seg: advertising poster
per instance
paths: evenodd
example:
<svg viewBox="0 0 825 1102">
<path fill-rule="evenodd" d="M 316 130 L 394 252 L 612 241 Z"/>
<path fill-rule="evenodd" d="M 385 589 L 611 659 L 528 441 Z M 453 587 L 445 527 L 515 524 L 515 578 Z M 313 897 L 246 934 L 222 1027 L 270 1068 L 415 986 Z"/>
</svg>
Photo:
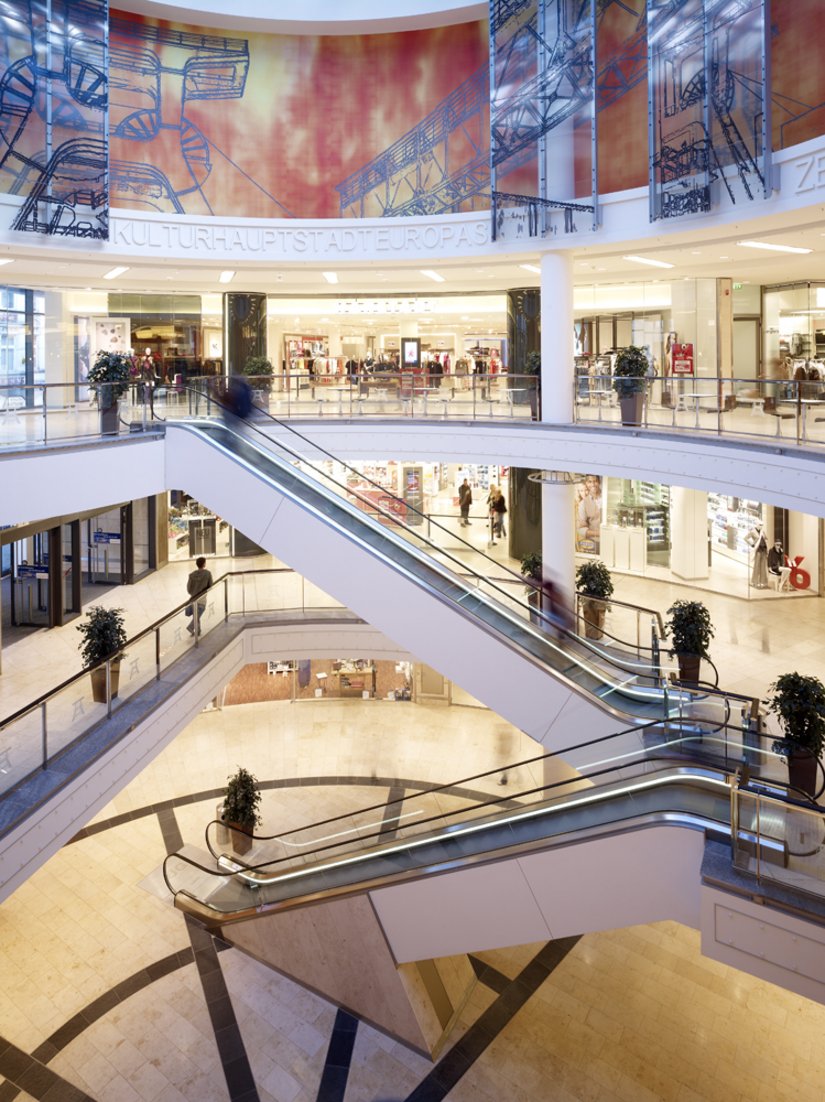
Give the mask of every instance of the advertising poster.
<svg viewBox="0 0 825 1102">
<path fill-rule="evenodd" d="M 576 486 L 574 499 L 575 519 L 575 549 L 577 553 L 596 555 L 600 554 L 600 528 L 602 521 L 602 477 L 589 473 L 581 483 Z"/>
<path fill-rule="evenodd" d="M 671 351 L 672 361 L 672 374 L 676 376 L 694 376 L 694 346 L 692 342 L 682 343 L 673 343 Z"/>
<path fill-rule="evenodd" d="M 405 503 L 412 508 L 407 513 L 406 521 L 409 526 L 419 525 L 423 523 L 424 500 L 423 483 L 423 468 L 419 466 L 403 467 L 402 476 L 403 499 Z"/>
</svg>

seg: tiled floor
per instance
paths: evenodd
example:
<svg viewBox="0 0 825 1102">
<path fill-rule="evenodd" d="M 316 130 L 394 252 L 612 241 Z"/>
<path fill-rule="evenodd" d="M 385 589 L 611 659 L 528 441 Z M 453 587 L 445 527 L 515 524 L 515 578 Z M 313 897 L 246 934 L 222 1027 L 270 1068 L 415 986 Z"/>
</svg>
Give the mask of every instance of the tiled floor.
<svg viewBox="0 0 825 1102">
<path fill-rule="evenodd" d="M 239 759 L 265 780 L 330 772 L 367 774 L 371 769 L 423 780 L 446 780 L 462 772 L 462 761 L 494 766 L 500 719 L 474 709 L 353 701 L 327 703 L 246 705 L 203 714 L 95 820 L 98 828 L 65 848 L 0 907 L 0 1072 L 25 1086 L 28 1094 L 0 1081 L 0 1100 L 38 1098 L 65 1102 L 84 1097 L 100 1102 L 219 1102 L 255 1097 L 264 1102 L 389 1102 L 393 1100 L 645 1102 L 731 1102 L 818 1101 L 821 1097 L 821 1039 L 825 1025 L 825 1008 L 700 957 L 697 933 L 671 923 L 587 935 L 569 946 L 536 945 L 478 954 L 491 967 L 490 986 L 478 983 L 450 1047 L 435 1066 L 362 1022 L 358 1024 L 345 1091 L 330 1094 L 326 1071 L 337 1010 L 321 998 L 232 949 L 204 947 L 171 904 L 159 871 L 166 850 L 161 822 L 150 806 L 170 796 L 181 798 L 173 819 L 183 839 L 198 841 L 215 803 L 186 804 L 187 793 L 220 786 Z M 265 827 L 318 819 L 366 791 L 302 786 L 264 793 Z M 194 964 L 193 949 L 217 960 L 224 996 L 217 1012 L 213 985 Z M 244 1070 L 255 1085 L 254 1093 L 241 1093 Z M 111 817 L 131 811 L 131 820 L 107 827 Z M 235 1046 L 227 1052 L 226 1030 L 236 1029 Z M 532 746 L 513 732 L 524 753 Z"/>
</svg>

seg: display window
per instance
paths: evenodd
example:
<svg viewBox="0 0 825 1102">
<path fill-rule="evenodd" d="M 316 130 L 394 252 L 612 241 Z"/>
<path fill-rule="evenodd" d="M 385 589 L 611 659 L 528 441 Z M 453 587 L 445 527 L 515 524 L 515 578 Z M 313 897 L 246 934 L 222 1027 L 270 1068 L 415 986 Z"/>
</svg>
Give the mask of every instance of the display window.
<svg viewBox="0 0 825 1102">
<path fill-rule="evenodd" d="M 228 523 L 181 491 L 170 491 L 168 506 L 168 551 L 170 561 L 194 559 L 201 555 L 209 557 L 226 557 L 232 555 L 233 531 Z"/>
<path fill-rule="evenodd" d="M 405 661 L 397 662 L 367 658 L 307 659 L 297 658 L 246 665 L 232 680 L 223 692 L 223 705 L 233 705 L 269 701 L 297 701 L 317 699 L 339 699 L 411 701 L 413 696 L 413 664 Z"/>
</svg>

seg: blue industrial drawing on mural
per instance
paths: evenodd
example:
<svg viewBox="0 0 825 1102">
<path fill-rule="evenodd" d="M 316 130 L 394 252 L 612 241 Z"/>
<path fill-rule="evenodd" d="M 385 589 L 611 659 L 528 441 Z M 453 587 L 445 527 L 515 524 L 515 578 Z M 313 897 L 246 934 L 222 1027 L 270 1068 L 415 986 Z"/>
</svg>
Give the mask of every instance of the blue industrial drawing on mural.
<svg viewBox="0 0 825 1102">
<path fill-rule="evenodd" d="M 107 142 L 107 85 L 105 71 L 108 0 L 24 0 L 3 5 L 0 22 L 3 31 L 0 54 L 0 182 L 5 192 L 26 197 L 11 226 L 16 230 L 43 233 L 60 237 L 108 238 Z"/>
<path fill-rule="evenodd" d="M 576 214 L 590 214 L 590 227 L 596 224 L 595 125 L 597 78 L 595 70 L 595 43 L 597 10 L 592 0 L 491 0 L 490 14 L 492 79 L 490 118 L 491 180 L 494 237 L 577 231 Z M 581 168 L 582 147 L 576 145 L 575 129 L 585 122 L 590 124 L 590 155 L 591 203 L 576 198 L 576 170 Z M 526 160 L 536 161 L 534 190 L 524 195 L 523 175 L 515 176 Z M 547 138 L 555 130 L 552 159 L 547 154 Z M 604 85 L 617 83 L 612 68 L 604 77 Z M 521 181 L 520 191 L 506 185 L 508 177 Z M 627 86 L 613 88 L 614 98 L 627 90 Z M 602 4 L 598 10 L 601 15 L 610 5 Z"/>
<path fill-rule="evenodd" d="M 441 214 L 456 210 L 467 201 L 489 189 L 489 171 L 485 119 L 488 102 L 488 69 L 485 65 L 464 81 L 414 127 L 356 172 L 337 185 L 341 215 L 365 216 L 424 215 Z"/>
<path fill-rule="evenodd" d="M 244 95 L 250 62 L 248 40 L 224 35 L 203 34 L 134 22 L 112 15 L 111 32 L 118 44 L 110 49 L 110 110 L 112 133 L 121 139 L 144 143 L 166 140 L 172 132 L 176 137 L 177 167 L 169 164 L 168 150 L 164 150 L 165 172 L 145 163 L 113 159 L 110 168 L 112 199 L 131 209 L 143 208 L 170 213 L 214 213 L 204 187 L 213 169 L 213 157 L 219 157 L 269 198 L 283 215 L 292 216 L 282 202 L 240 168 L 216 143 L 186 116 L 186 104 L 193 101 L 239 99 Z"/>
<path fill-rule="evenodd" d="M 651 131 L 650 166 L 651 220 L 709 211 L 718 196 L 726 195 L 730 202 L 764 196 L 769 189 L 764 163 L 771 146 L 765 139 L 765 95 L 762 60 L 764 51 L 764 0 L 650 0 L 648 8 Z"/>
</svg>

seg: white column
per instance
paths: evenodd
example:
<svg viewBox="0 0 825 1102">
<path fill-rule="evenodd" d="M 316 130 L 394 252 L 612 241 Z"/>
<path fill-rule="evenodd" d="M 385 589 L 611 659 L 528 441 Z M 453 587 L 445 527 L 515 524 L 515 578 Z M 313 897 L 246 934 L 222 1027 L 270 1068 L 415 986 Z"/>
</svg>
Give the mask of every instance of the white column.
<svg viewBox="0 0 825 1102">
<path fill-rule="evenodd" d="M 675 576 L 687 579 L 703 579 L 708 577 L 708 497 L 707 492 L 672 485 L 670 496 L 671 568 Z"/>
<path fill-rule="evenodd" d="M 72 322 L 65 310 L 64 295 L 59 292 L 46 292 L 44 296 L 45 316 L 45 379 L 47 383 L 72 383 L 74 376 L 74 367 Z M 59 406 L 66 404 L 71 400 L 73 391 L 59 387 L 48 391 L 48 405 Z"/>
<path fill-rule="evenodd" d="M 569 424 L 573 418 L 574 352 L 572 261 L 568 252 L 548 252 L 541 255 L 541 352 L 542 360 L 541 383 L 541 420 L 546 423 Z"/>
<path fill-rule="evenodd" d="M 542 482 L 542 558 L 544 578 L 552 581 L 563 603 L 572 610 L 575 585 L 574 556 L 575 539 L 574 488 L 573 483 L 563 482 L 556 483 Z"/>
</svg>

